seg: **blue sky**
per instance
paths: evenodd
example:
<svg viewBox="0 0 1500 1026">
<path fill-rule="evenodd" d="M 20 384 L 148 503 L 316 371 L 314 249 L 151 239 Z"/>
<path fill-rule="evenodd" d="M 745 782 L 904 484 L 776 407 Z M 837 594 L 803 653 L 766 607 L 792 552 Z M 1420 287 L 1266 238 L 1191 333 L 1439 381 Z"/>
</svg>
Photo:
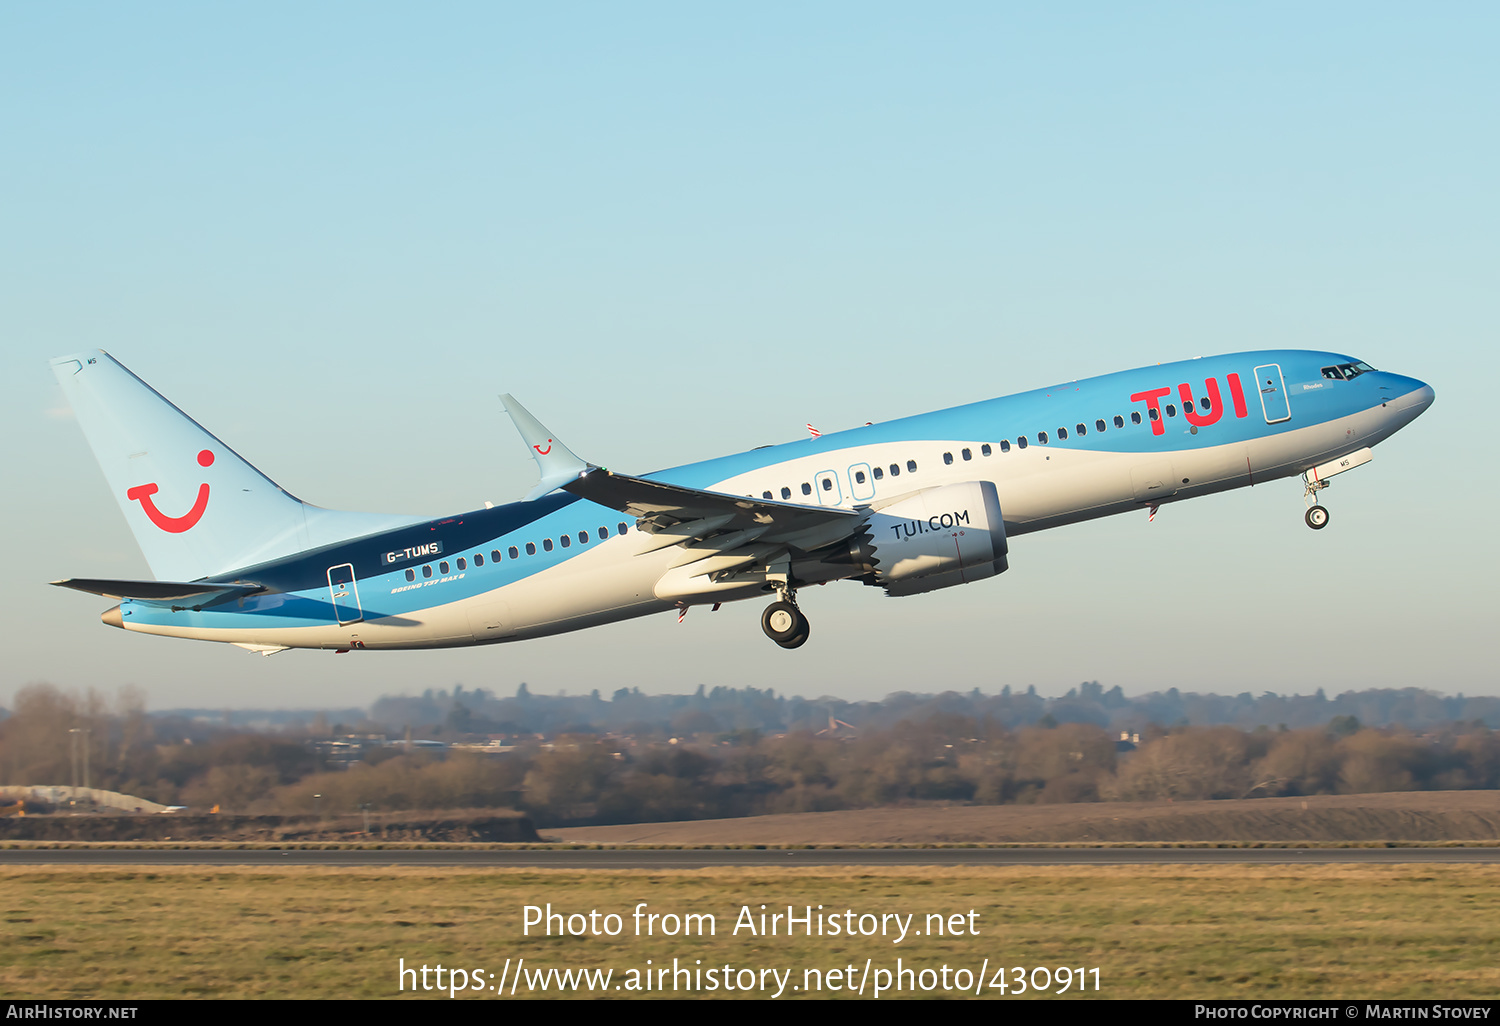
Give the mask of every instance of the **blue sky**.
<svg viewBox="0 0 1500 1026">
<path fill-rule="evenodd" d="M 0 353 L 9 563 L 0 592 L 7 637 L 0 701 L 34 680 L 76 689 L 141 685 L 153 706 L 347 705 L 425 687 L 688 690 L 704 683 L 872 698 L 894 691 L 1036 686 L 1050 695 L 1086 679 L 1141 690 L 1296 691 L 1382 686 L 1500 694 L 1487 640 L 1496 611 L 1492 418 L 1500 289 L 1500 73 L 1492 54 L 1500 16 L 1490 4 L 990 5 L 709 5 L 11 5 L 0 11 Z M 798 436 L 805 421 L 833 430 L 1153 362 L 1267 346 L 1338 350 L 1434 384 L 1435 407 L 1326 493 L 1332 526 L 1308 532 L 1295 480 L 1234 493 L 1016 540 L 1004 577 L 902 601 L 850 584 L 811 590 L 809 645 L 788 654 L 761 637 L 755 602 L 628 623 L 543 641 L 451 652 L 255 657 L 229 647 L 129 636 L 97 623 L 103 603 L 44 583 L 65 576 L 142 577 L 148 573 L 45 364 L 51 355 L 104 347 L 295 494 L 327 507 L 439 514 L 520 497 L 536 475 L 494 396 L 510 390 L 584 457 L 637 473 Z"/>
</svg>

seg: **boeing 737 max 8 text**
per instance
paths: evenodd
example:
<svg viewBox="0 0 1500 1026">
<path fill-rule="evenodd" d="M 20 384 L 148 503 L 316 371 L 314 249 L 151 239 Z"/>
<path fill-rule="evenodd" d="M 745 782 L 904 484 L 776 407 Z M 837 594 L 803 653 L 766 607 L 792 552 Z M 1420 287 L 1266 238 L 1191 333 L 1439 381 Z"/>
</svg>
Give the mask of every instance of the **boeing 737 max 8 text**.
<svg viewBox="0 0 1500 1026">
<path fill-rule="evenodd" d="M 780 646 L 796 649 L 810 634 L 796 594 L 805 585 L 852 579 L 900 597 L 978 581 L 1005 571 L 1010 540 L 1026 533 L 1301 474 L 1309 527 L 1324 528 L 1329 514 L 1318 498 L 1332 476 L 1369 462 L 1372 447 L 1419 416 L 1434 400 L 1431 386 L 1338 354 L 1300 351 L 1250 352 L 1138 369 L 750 451 L 637 477 L 618 474 L 579 459 L 508 395 L 503 401 L 541 470 L 541 483 L 522 501 L 433 520 L 325 510 L 292 497 L 103 351 L 55 359 L 51 363 L 157 581 L 69 579 L 56 584 L 118 600 L 103 622 L 135 632 L 225 642 L 267 654 L 288 648 L 353 649 L 444 647 L 526 639 L 699 604 L 769 597 L 762 628 Z"/>
</svg>

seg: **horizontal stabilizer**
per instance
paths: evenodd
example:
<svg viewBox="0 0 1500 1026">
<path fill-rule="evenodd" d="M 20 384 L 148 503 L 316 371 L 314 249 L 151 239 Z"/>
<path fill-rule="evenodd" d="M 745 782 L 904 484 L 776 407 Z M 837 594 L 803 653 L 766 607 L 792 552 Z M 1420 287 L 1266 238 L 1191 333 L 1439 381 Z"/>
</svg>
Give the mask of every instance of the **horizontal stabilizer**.
<svg viewBox="0 0 1500 1026">
<path fill-rule="evenodd" d="M 50 582 L 54 585 L 118 600 L 134 600 L 165 603 L 191 600 L 194 605 L 204 605 L 230 598 L 239 597 L 263 591 L 264 587 L 258 584 L 113 580 L 105 579 L 68 579 Z"/>
</svg>

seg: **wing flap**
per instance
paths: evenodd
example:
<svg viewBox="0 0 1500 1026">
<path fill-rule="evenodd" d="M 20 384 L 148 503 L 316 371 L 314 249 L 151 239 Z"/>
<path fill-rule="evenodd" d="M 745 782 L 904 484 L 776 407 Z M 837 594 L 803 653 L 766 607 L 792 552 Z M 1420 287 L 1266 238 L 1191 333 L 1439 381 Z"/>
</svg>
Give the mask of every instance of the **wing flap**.
<svg viewBox="0 0 1500 1026">
<path fill-rule="evenodd" d="M 641 529 L 656 533 L 693 521 L 715 521 L 715 530 L 742 531 L 765 527 L 759 537 L 762 542 L 783 541 L 805 534 L 851 534 L 864 522 L 867 513 L 832 507 L 809 506 L 717 493 L 613 473 L 596 467 L 561 487 L 588 500 L 635 516 Z"/>
</svg>

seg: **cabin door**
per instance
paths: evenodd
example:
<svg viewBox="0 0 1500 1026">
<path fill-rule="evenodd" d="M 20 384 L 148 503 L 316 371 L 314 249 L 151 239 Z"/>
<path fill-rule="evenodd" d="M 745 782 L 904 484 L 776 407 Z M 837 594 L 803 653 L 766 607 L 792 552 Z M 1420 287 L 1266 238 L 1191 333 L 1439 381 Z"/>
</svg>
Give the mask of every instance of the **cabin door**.
<svg viewBox="0 0 1500 1026">
<path fill-rule="evenodd" d="M 347 563 L 329 568 L 327 573 L 334 616 L 340 625 L 359 622 L 364 619 L 357 590 L 357 583 L 352 565 Z"/>
<path fill-rule="evenodd" d="M 1281 369 L 1277 364 L 1255 367 L 1256 380 L 1265 421 L 1269 424 L 1290 420 L 1290 411 Z"/>
</svg>

